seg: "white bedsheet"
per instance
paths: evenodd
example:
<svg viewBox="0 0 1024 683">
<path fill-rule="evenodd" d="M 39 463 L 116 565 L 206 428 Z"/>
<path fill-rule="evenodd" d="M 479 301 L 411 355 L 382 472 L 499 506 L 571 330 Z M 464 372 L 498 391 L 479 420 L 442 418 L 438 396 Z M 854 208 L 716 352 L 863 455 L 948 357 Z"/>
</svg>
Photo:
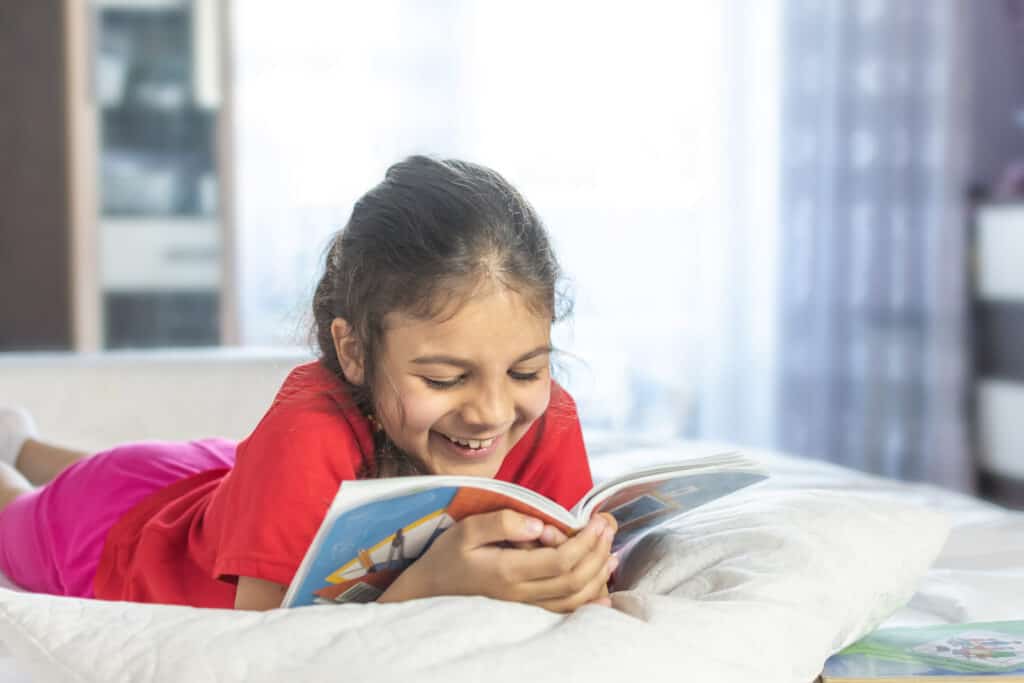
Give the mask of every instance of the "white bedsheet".
<svg viewBox="0 0 1024 683">
<path fill-rule="evenodd" d="M 949 512 L 955 527 L 939 558 L 924 579 L 910 603 L 891 616 L 885 624 L 895 625 L 1024 618 L 1024 600 L 1020 586 L 1024 585 L 1024 516 L 962 496 L 925 486 L 914 486 L 867 477 L 839 468 L 747 450 L 769 466 L 775 476 L 765 487 L 774 490 L 815 489 L 858 491 L 888 499 L 917 503 Z M 713 444 L 673 444 L 650 448 L 637 448 L 606 442 L 591 442 L 595 477 L 604 478 L 618 472 L 661 461 L 716 452 L 724 449 Z M 27 683 L 29 679 L 9 656 L 0 656 L 0 683 Z M 523 614 L 524 628 L 539 617 L 532 612 Z M 629 610 L 643 610 L 646 606 L 633 602 L 620 605 Z M 610 632 L 622 627 L 621 622 L 608 621 Z M 573 629 L 562 627 L 563 637 Z M 414 614 L 407 623 L 418 623 Z M 724 604 L 722 618 L 727 618 Z M 539 623 L 530 627 L 544 628 Z"/>
</svg>

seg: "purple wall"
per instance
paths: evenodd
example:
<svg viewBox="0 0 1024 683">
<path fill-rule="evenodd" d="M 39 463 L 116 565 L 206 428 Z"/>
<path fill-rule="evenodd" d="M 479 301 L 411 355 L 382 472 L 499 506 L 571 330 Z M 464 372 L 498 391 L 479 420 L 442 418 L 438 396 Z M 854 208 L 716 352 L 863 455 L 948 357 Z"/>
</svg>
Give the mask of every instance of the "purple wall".
<svg viewBox="0 0 1024 683">
<path fill-rule="evenodd" d="M 1019 0 L 960 0 L 966 2 L 966 32 L 970 83 L 964 85 L 971 89 L 971 134 L 969 170 L 969 181 L 982 184 L 990 190 L 1008 163 L 1014 160 L 1024 161 L 1024 123 L 1015 123 L 1015 116 L 1024 116 L 1024 3 Z"/>
</svg>

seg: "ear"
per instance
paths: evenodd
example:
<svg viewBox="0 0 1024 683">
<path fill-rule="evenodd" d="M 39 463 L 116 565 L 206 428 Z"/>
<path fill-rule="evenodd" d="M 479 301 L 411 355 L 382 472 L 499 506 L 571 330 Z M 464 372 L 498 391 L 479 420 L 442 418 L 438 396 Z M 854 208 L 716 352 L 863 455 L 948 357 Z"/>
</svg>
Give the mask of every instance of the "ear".
<svg viewBox="0 0 1024 683">
<path fill-rule="evenodd" d="M 344 318 L 334 318 L 331 324 L 331 332 L 338 361 L 345 378 L 353 385 L 362 385 L 364 378 L 364 366 L 361 346 L 355 336 L 349 323 Z"/>
</svg>

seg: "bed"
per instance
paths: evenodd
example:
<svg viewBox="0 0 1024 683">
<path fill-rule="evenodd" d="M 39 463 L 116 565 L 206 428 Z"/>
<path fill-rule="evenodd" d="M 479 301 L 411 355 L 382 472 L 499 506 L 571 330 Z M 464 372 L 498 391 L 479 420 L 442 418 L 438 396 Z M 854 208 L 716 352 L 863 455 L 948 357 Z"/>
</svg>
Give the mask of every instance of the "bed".
<svg viewBox="0 0 1024 683">
<path fill-rule="evenodd" d="M 785 606 L 795 584 L 773 582 L 769 599 L 758 606 L 755 620 L 740 610 L 750 599 L 736 585 L 722 590 L 722 582 L 757 582 L 760 569 L 734 564 L 713 593 L 706 591 L 712 565 L 728 566 L 728 558 L 711 556 L 698 538 L 720 537 L 713 514 L 690 521 L 702 530 L 688 541 L 666 534 L 647 554 L 678 541 L 686 550 L 672 562 L 627 558 L 626 578 L 634 588 L 615 607 L 631 617 L 593 610 L 564 619 L 519 606 L 519 611 L 481 599 L 444 599 L 397 613 L 378 612 L 358 629 L 333 633 L 310 653 L 308 639 L 290 645 L 280 620 L 239 622 L 238 615 L 217 613 L 201 618 L 181 607 L 144 620 L 111 604 L 102 615 L 88 613 L 93 607 L 51 598 L 30 607 L 25 594 L 3 592 L 0 603 L 8 623 L 0 631 L 9 641 L 0 650 L 0 683 L 26 683 L 61 679 L 87 681 L 135 677 L 160 680 L 272 680 L 285 673 L 254 660 L 261 641 L 253 635 L 263 629 L 286 657 L 298 662 L 352 646 L 398 657 L 375 671 L 375 680 L 462 680 L 486 674 L 489 680 L 620 680 L 625 670 L 640 673 L 648 680 L 773 680 L 811 683 L 827 653 L 880 621 L 885 625 L 915 625 L 1024 618 L 1024 515 L 934 487 L 882 480 L 833 466 L 768 452 L 744 450 L 769 469 L 773 477 L 742 501 L 722 505 L 721 519 L 747 505 L 756 518 L 770 508 L 757 508 L 774 498 L 777 510 L 797 510 L 802 502 L 834 501 L 795 522 L 811 524 L 852 500 L 862 508 L 811 533 L 813 554 L 797 559 L 790 570 L 827 558 L 815 574 L 845 571 L 814 587 L 814 576 L 802 580 L 821 594 L 797 611 Z M 646 442 L 604 434 L 588 433 L 595 478 L 606 478 L 633 468 L 728 450 L 728 445 L 690 442 Z M 689 609 L 681 619 L 705 639 L 693 652 L 669 638 L 659 642 L 674 609 Z M 81 655 L 105 641 L 104 629 L 130 663 L 114 665 Z M 446 624 L 460 642 L 416 647 L 415 643 L 437 637 L 421 630 L 430 624 Z M 879 543 L 877 559 L 869 560 L 849 554 L 856 543 Z M 933 516 L 912 524 L 889 509 L 926 510 Z M 660 604 L 637 595 L 637 586 L 674 595 Z M 40 649 L 20 636 L 25 633 L 59 640 Z M 200 667 L 180 659 L 190 646 L 203 651 Z M 628 634 L 645 633 L 619 654 L 609 654 Z M 877 510 L 882 527 L 856 526 Z M 319 670 L 294 666 L 294 679 L 309 678 Z M 792 630 L 789 635 L 767 632 L 772 619 Z M 386 647 L 371 634 L 389 634 L 396 641 Z M 891 528 L 895 531 L 889 546 L 876 539 Z M 757 545 L 762 537 L 748 535 L 734 542 Z M 856 594 L 858 585 L 873 581 L 872 593 Z M 948 537 L 938 521 L 949 519 Z M 594 633 L 620 634 L 606 641 Z M 825 615 L 806 615 L 817 605 Z M 251 661 L 239 668 L 238 653 Z M 487 622 L 501 622 L 490 634 Z"/>
<path fill-rule="evenodd" d="M 691 680 L 706 683 L 812 683 L 828 653 L 878 625 L 913 625 L 1024 618 L 1024 515 L 932 487 L 894 482 L 776 453 L 743 449 L 773 474 L 769 482 L 691 513 L 628 556 L 618 570 L 615 609 L 585 608 L 566 619 L 524 606 L 473 598 L 441 598 L 398 605 L 347 606 L 253 614 L 71 600 L 20 593 L 0 578 L 0 683 L 143 680 L 232 681 L 319 680 L 338 677 L 409 681 L 554 681 Z M 101 447 L 141 438 L 243 437 L 262 414 L 287 371 L 307 358 L 302 353 L 207 352 L 8 355 L 0 357 L 0 396 L 15 397 L 32 412 L 50 439 L 82 447 Z M 584 429 L 596 479 L 647 465 L 733 450 L 729 444 L 645 440 Z M 161 410 L 138 396 L 161 397 Z M 81 397 L 96 397 L 83 412 Z"/>
</svg>

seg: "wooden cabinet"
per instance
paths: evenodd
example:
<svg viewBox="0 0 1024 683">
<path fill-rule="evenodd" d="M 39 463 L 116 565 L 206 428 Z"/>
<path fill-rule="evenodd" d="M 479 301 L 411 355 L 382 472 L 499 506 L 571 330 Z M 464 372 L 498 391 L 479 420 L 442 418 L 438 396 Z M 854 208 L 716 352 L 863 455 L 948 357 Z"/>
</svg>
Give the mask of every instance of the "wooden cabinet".
<svg viewBox="0 0 1024 683">
<path fill-rule="evenodd" d="M 0 2 L 0 351 L 19 349 L 68 349 L 72 344 L 71 259 L 68 226 L 69 153 L 65 131 L 66 91 L 67 82 L 64 65 L 63 10 L 62 0 L 40 0 L 36 2 Z"/>
<path fill-rule="evenodd" d="M 16 158 L 5 173 L 14 176 L 0 190 L 9 213 L 3 227 L 1 258 L 18 266 L 0 269 L 0 287 L 18 294 L 0 307 L 0 350 L 140 348 L 227 345 L 237 341 L 231 190 L 231 109 L 226 0 L 42 0 L 37 3 L 9 3 L 3 7 L 3 69 L 18 79 L 6 94 L 13 108 L 0 121 L 0 139 L 21 139 Z"/>
</svg>

